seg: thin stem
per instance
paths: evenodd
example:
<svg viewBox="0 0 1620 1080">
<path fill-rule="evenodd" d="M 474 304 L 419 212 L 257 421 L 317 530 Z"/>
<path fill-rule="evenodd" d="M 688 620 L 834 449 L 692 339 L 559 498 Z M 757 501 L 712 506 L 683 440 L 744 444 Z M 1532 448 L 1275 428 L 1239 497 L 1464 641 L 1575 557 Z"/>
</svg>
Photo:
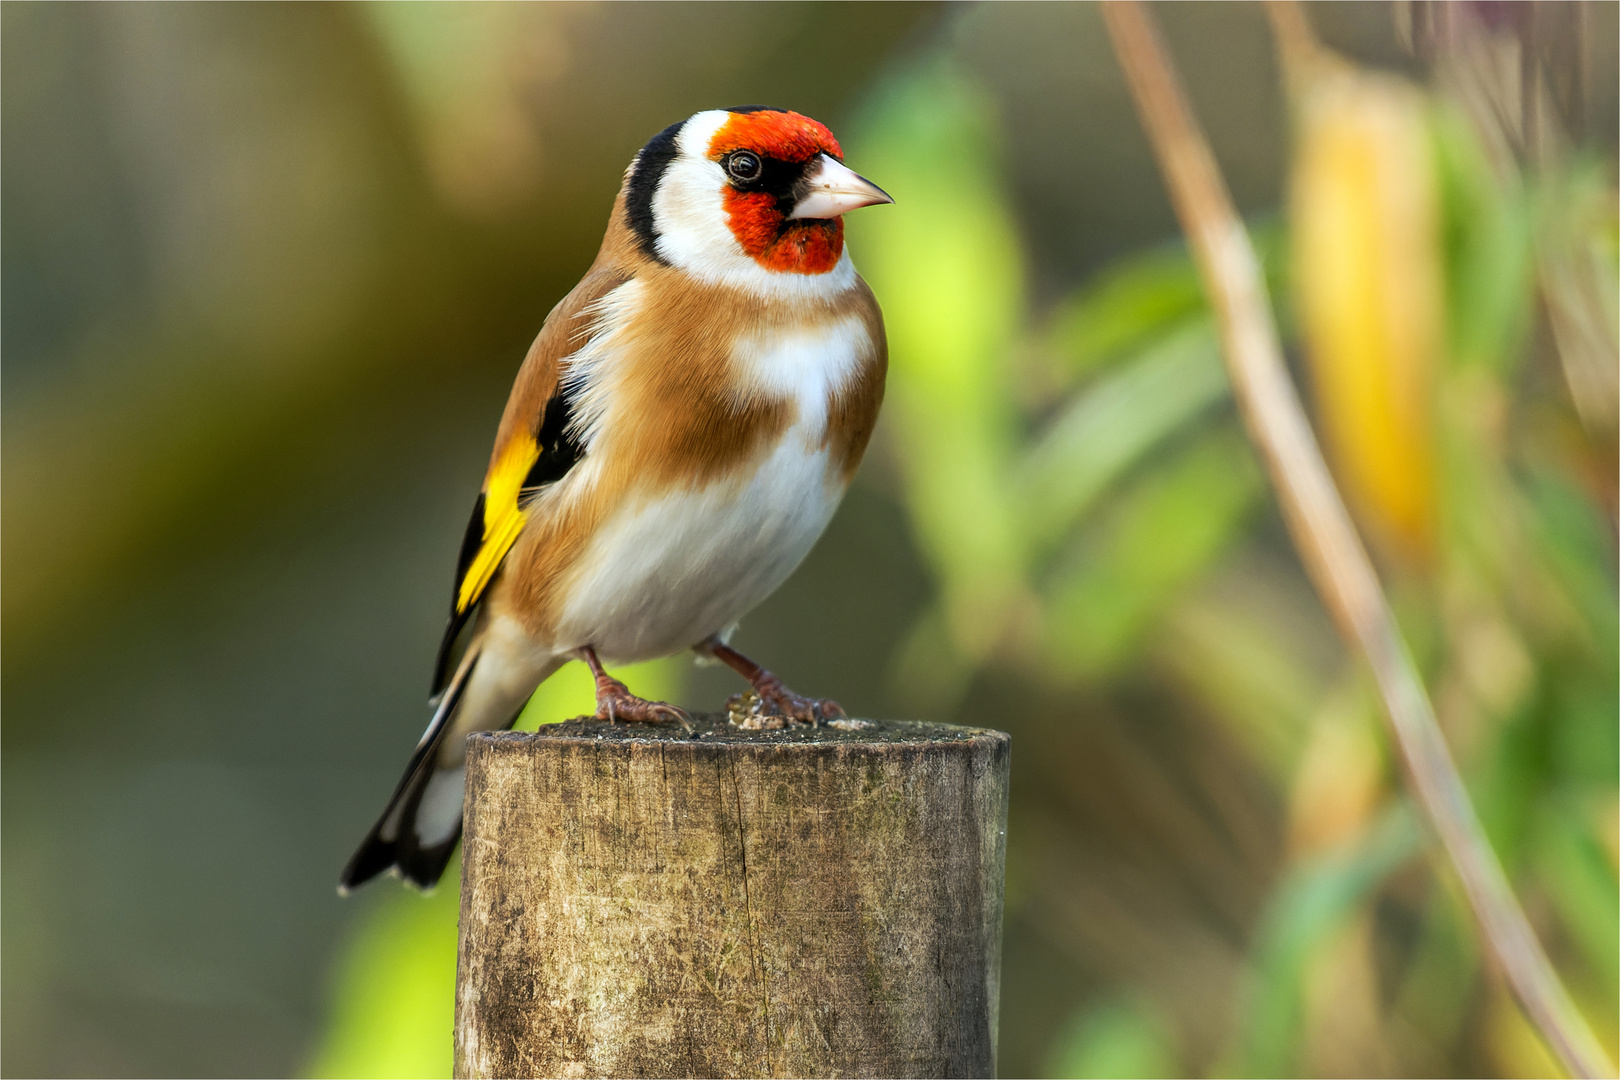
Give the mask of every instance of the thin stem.
<svg viewBox="0 0 1620 1080">
<path fill-rule="evenodd" d="M 1416 800 L 1440 839 L 1468 897 L 1488 949 L 1527 1014 L 1571 1073 L 1588 1077 L 1614 1075 L 1604 1053 L 1564 989 L 1535 936 L 1478 821 L 1376 575 L 1334 485 L 1284 365 L 1272 311 L 1256 256 L 1209 148 L 1186 103 L 1170 60 L 1138 0 L 1116 0 L 1100 5 L 1111 38 L 1220 327 L 1225 362 L 1245 424 L 1275 486 L 1289 531 L 1319 594 L 1344 635 L 1361 651 L 1372 670 Z"/>
</svg>

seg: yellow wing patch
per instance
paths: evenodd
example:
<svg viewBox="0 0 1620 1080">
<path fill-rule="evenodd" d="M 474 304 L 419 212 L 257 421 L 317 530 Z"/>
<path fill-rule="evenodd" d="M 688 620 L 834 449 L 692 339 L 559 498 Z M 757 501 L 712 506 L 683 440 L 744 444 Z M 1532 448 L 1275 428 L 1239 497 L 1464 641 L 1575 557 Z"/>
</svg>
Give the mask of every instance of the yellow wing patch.
<svg viewBox="0 0 1620 1080">
<path fill-rule="evenodd" d="M 539 456 L 540 449 L 535 438 L 527 433 L 520 433 L 511 440 L 486 477 L 483 504 L 483 533 L 481 546 L 469 564 L 459 586 L 456 602 L 456 614 L 465 613 L 479 597 L 524 526 L 528 515 L 519 508 L 518 501 L 524 479 Z"/>
</svg>

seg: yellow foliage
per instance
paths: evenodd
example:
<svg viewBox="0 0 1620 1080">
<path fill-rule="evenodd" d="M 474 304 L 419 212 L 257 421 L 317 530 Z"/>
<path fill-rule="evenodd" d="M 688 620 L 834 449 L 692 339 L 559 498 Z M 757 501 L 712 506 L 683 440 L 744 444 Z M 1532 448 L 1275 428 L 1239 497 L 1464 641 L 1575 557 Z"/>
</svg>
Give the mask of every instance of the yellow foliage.
<svg viewBox="0 0 1620 1080">
<path fill-rule="evenodd" d="M 1304 95 L 1292 193 L 1293 267 L 1304 341 L 1313 379 L 1318 419 L 1335 474 L 1360 522 L 1385 554 L 1407 563 L 1427 560 L 1434 542 L 1436 500 L 1431 386 L 1442 339 L 1443 301 L 1435 175 L 1421 99 L 1414 90 L 1390 78 L 1334 71 L 1315 79 Z"/>
</svg>

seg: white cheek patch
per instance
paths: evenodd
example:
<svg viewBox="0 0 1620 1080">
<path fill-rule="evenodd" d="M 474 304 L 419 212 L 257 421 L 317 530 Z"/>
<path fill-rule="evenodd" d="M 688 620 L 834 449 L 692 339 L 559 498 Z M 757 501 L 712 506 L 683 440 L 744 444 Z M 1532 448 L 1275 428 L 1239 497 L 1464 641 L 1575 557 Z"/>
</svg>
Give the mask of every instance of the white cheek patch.
<svg viewBox="0 0 1620 1080">
<path fill-rule="evenodd" d="M 712 139 L 732 114 L 714 110 L 697 114 L 684 125 L 676 140 L 677 156 L 668 164 L 651 201 L 657 233 L 655 246 L 660 256 L 671 265 L 686 271 L 705 283 L 731 287 L 770 300 L 819 299 L 838 295 L 854 285 L 856 274 L 847 249 L 833 269 L 820 275 L 768 270 L 746 253 L 730 229 L 723 194 L 727 182 L 723 168 L 707 156 Z"/>
<path fill-rule="evenodd" d="M 668 164 L 652 200 L 658 234 L 655 245 L 660 255 L 673 265 L 696 272 L 721 273 L 736 262 L 752 262 L 729 229 L 723 198 L 727 175 L 718 163 L 707 158 L 708 145 L 730 114 L 714 111 L 701 113 L 689 120 L 677 138 L 678 155 Z"/>
</svg>

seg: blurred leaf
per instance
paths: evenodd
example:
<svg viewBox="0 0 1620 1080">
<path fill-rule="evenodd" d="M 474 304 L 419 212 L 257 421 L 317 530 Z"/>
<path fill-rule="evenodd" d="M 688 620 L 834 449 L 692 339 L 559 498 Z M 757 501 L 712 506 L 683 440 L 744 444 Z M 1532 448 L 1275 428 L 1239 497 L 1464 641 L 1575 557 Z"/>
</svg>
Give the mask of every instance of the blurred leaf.
<svg viewBox="0 0 1620 1080">
<path fill-rule="evenodd" d="M 1296 644 L 1266 611 L 1243 596 L 1208 595 L 1201 591 L 1176 605 L 1153 640 L 1155 663 L 1181 681 L 1199 706 L 1227 729 L 1260 767 L 1282 788 L 1287 785 L 1308 733 L 1306 721 L 1323 690 Z"/>
<path fill-rule="evenodd" d="M 1084 1007 L 1076 1012 L 1052 1049 L 1047 1074 L 1053 1077 L 1092 1078 L 1146 1078 L 1175 1076 L 1182 1072 L 1177 1059 L 1174 1030 L 1148 1002 L 1114 1001 L 1097 1006 Z"/>
<path fill-rule="evenodd" d="M 1562 781 L 1584 788 L 1613 791 L 1620 774 L 1620 724 L 1615 723 L 1620 710 L 1616 700 L 1616 687 L 1611 673 L 1607 678 L 1596 673 L 1585 672 L 1560 679 L 1555 689 L 1557 716 L 1552 734 L 1551 762 L 1555 775 Z"/>
<path fill-rule="evenodd" d="M 1524 193 L 1500 181 L 1466 119 L 1453 109 L 1441 106 L 1434 112 L 1432 125 L 1442 197 L 1441 202 L 1446 269 L 1449 353 L 1455 362 L 1502 371 L 1515 367 L 1530 325 L 1533 277 L 1532 208 Z"/>
<path fill-rule="evenodd" d="M 891 682 L 899 699 L 921 715 L 943 719 L 966 691 L 975 671 L 973 662 L 961 654 L 951 636 L 947 613 L 941 603 L 928 606 L 915 620 L 895 651 L 891 663 Z"/>
<path fill-rule="evenodd" d="M 1293 775 L 1290 792 L 1289 839 L 1291 852 L 1297 857 L 1337 847 L 1350 842 L 1363 831 L 1384 794 L 1386 763 L 1376 700 L 1369 695 L 1365 675 L 1358 667 L 1327 696 L 1311 720 L 1309 738 Z"/>
<path fill-rule="evenodd" d="M 1339 485 L 1367 534 L 1389 555 L 1423 565 L 1432 553 L 1435 525 L 1432 376 L 1440 348 L 1443 312 L 1434 170 L 1421 95 L 1402 79 L 1336 69 L 1309 82 L 1303 104 L 1290 201 L 1295 293 L 1323 442 Z"/>
<path fill-rule="evenodd" d="M 1177 243 L 1126 256 L 1107 267 L 1057 305 L 1048 322 L 1043 346 L 1070 373 L 1081 376 L 1152 345 L 1160 338 L 1181 329 L 1189 321 L 1207 317 L 1208 309 L 1197 271 L 1183 243 Z M 1250 226 L 1251 238 L 1263 263 L 1271 291 L 1279 294 L 1284 286 L 1285 236 L 1274 220 L 1261 220 Z"/>
<path fill-rule="evenodd" d="M 1391 1012 L 1411 1024 L 1430 1044 L 1443 1051 L 1450 1050 L 1466 1020 L 1473 996 L 1473 985 L 1480 963 L 1477 933 L 1467 902 L 1453 878 L 1442 878 L 1439 887 L 1431 890 L 1423 911 L 1417 940 L 1396 993 Z"/>
<path fill-rule="evenodd" d="M 1296 1073 L 1294 1061 L 1302 1017 L 1302 978 L 1313 952 L 1343 926 L 1385 876 L 1420 849 L 1421 836 L 1408 806 L 1403 802 L 1390 809 L 1356 840 L 1334 851 L 1299 862 L 1279 886 L 1257 934 L 1254 950 L 1254 982 L 1243 1023 L 1241 1059 L 1235 1072 L 1250 1076 L 1284 1076 Z"/>
<path fill-rule="evenodd" d="M 561 25 L 573 14 L 567 5 L 369 3 L 359 8 L 393 65 L 415 120 L 429 173 L 445 200 L 462 211 L 499 220 L 538 190 L 543 160 L 535 105 L 567 63 Z"/>
<path fill-rule="evenodd" d="M 333 1009 L 328 1028 L 307 1075 L 314 1077 L 446 1077 L 451 1074 L 460 872 L 459 856 L 447 869 L 442 886 L 426 897 L 387 880 L 375 887 L 387 894 L 369 898 L 374 906 L 363 917 L 359 931 L 338 958 Z"/>
<path fill-rule="evenodd" d="M 1592 653 L 1603 662 L 1606 670 L 1614 670 L 1620 656 L 1620 606 L 1617 602 L 1613 543 L 1608 524 L 1601 513 L 1569 479 L 1545 468 L 1532 469 L 1526 491 L 1533 508 L 1531 528 L 1553 580 L 1584 619 Z"/>
<path fill-rule="evenodd" d="M 1503 985 L 1496 983 L 1491 986 L 1486 1014 L 1482 1024 L 1485 1048 L 1496 1075 L 1512 1078 L 1538 1078 L 1559 1076 L 1563 1073 L 1558 1060 L 1550 1051 L 1544 1039 Z"/>
<path fill-rule="evenodd" d="M 1572 401 L 1588 432 L 1607 443 L 1612 458 L 1617 425 L 1620 421 L 1620 268 L 1616 261 L 1615 238 L 1620 222 L 1613 179 L 1608 163 L 1582 159 L 1569 168 L 1546 170 L 1538 180 L 1536 238 L 1541 297 Z"/>
<path fill-rule="evenodd" d="M 1087 386 L 1044 432 L 1025 458 L 1018 478 L 1021 504 L 1033 543 L 1053 543 L 1083 515 L 1105 487 L 1162 440 L 1226 394 L 1228 388 L 1212 326 L 1201 320 L 1151 344 L 1127 365 Z"/>
<path fill-rule="evenodd" d="M 1005 360 L 1024 312 L 1020 243 L 995 165 L 997 124 L 987 99 L 965 75 L 942 62 L 914 68 L 882 85 L 868 102 L 849 144 L 851 154 L 896 197 L 895 206 L 850 220 L 851 250 L 883 304 L 891 357 L 887 410 L 907 482 L 906 497 L 920 545 L 941 576 L 951 637 L 960 652 L 980 656 L 998 639 L 1022 576 L 1022 544 L 1004 483 L 1017 417 L 1005 376 Z"/>
<path fill-rule="evenodd" d="M 1550 801 L 1540 811 L 1534 850 L 1538 876 L 1545 882 L 1560 919 L 1578 943 L 1585 958 L 1599 978 L 1608 1000 L 1605 1004 L 1610 1014 L 1620 1003 L 1620 886 L 1597 838 L 1592 835 L 1588 818 L 1558 801 Z"/>
<path fill-rule="evenodd" d="M 1144 347 L 1187 321 L 1208 313 L 1197 271 L 1183 246 L 1178 245 L 1131 257 L 1105 270 L 1060 305 L 1051 318 L 1046 344 L 1073 372 L 1084 373 Z"/>
<path fill-rule="evenodd" d="M 1262 479 L 1251 450 L 1238 433 L 1222 429 L 1148 476 L 1126 494 L 1098 528 L 1101 535 L 1075 552 L 1068 568 L 1057 572 L 1049 586 L 1046 624 L 1050 665 L 1073 675 L 1096 675 L 1124 662 L 1157 615 L 1221 553 L 1262 491 Z"/>
<path fill-rule="evenodd" d="M 1546 790 L 1549 752 L 1549 719 L 1546 699 L 1548 688 L 1542 685 L 1539 699 L 1501 726 L 1479 756 L 1484 760 L 1464 774 L 1481 822 L 1504 867 L 1512 876 L 1520 859 L 1537 800 Z"/>
</svg>

